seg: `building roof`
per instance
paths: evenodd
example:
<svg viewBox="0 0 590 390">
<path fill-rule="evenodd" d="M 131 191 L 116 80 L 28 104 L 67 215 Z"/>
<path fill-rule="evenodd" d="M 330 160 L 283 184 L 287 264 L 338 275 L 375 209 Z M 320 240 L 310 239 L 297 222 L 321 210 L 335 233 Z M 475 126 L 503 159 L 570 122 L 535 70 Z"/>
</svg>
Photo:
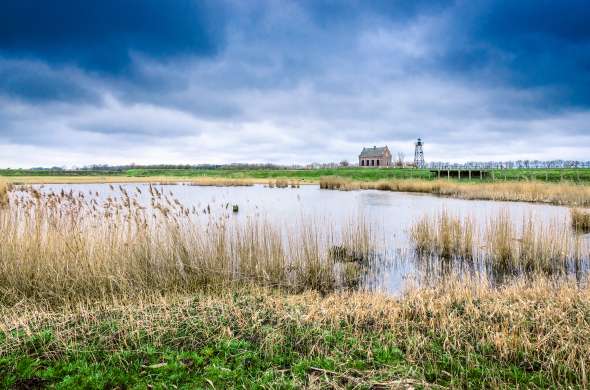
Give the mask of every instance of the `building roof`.
<svg viewBox="0 0 590 390">
<path fill-rule="evenodd" d="M 364 148 L 359 156 L 360 157 L 383 157 L 387 148 L 387 146 L 382 147 L 378 147 L 374 146 L 369 148 Z"/>
</svg>

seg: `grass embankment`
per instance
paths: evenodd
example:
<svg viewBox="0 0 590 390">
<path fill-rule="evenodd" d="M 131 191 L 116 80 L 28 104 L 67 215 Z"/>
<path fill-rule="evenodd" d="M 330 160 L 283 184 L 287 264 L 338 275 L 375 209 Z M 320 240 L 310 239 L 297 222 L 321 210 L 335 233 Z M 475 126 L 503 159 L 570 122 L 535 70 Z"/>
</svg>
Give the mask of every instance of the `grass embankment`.
<svg viewBox="0 0 590 390">
<path fill-rule="evenodd" d="M 62 176 L 24 176 L 4 177 L 5 181 L 9 182 L 16 185 L 43 184 L 121 184 L 127 183 L 131 184 L 135 183 L 139 184 L 148 183 L 160 185 L 169 185 L 180 184 L 210 186 L 250 186 L 256 184 L 261 184 L 269 182 L 255 179 L 237 179 L 233 178 L 199 177 L 187 178 L 164 176 L 137 177 L 121 176 L 68 176 L 64 175 Z"/>
<path fill-rule="evenodd" d="M 0 382 L 1 388 L 47 386 L 67 388 L 182 387 L 340 387 L 377 388 L 401 386 L 504 387 L 586 387 L 590 355 L 590 291 L 586 284 L 561 284 L 540 278 L 528 283 L 519 282 L 496 289 L 487 283 L 449 282 L 434 288 L 413 289 L 400 298 L 339 290 L 339 281 L 347 287 L 340 264 L 329 254 L 333 244 L 368 256 L 374 243 L 364 222 L 352 223 L 337 241 L 330 229 L 318 230 L 308 223 L 295 230 L 287 246 L 274 226 L 263 223 L 233 224 L 226 218 L 210 220 L 204 225 L 188 221 L 210 211 L 189 209 L 152 186 L 151 209 L 142 208 L 137 194 L 122 191 L 120 199 L 107 199 L 76 193 L 45 194 L 32 190 L 20 195 L 13 193 L 8 206 L 0 209 Z"/>
<path fill-rule="evenodd" d="M 142 177 L 147 179 L 156 177 L 163 178 L 194 178 L 205 177 L 235 179 L 252 179 L 265 182 L 269 179 L 287 179 L 316 182 L 323 176 L 335 176 L 355 180 L 371 181 L 378 180 L 403 179 L 436 179 L 438 175 L 427 169 L 397 168 L 382 168 L 378 169 L 351 167 L 311 169 L 271 169 L 267 168 L 251 169 L 228 167 L 214 168 L 159 169 L 151 168 L 139 168 L 113 171 L 97 170 L 26 170 L 20 169 L 12 170 L 8 169 L 0 170 L 0 176 L 16 178 L 23 177 L 69 177 L 93 177 L 97 180 L 103 180 L 107 177 Z M 583 183 L 590 183 L 590 169 L 585 168 L 577 169 L 517 169 L 489 170 L 489 175 L 482 181 L 537 181 L 558 182 L 565 181 Z M 468 175 L 464 173 L 460 181 L 468 181 Z M 475 175 L 472 181 L 479 182 L 480 178 Z M 441 170 L 443 177 L 445 171 Z"/>
<path fill-rule="evenodd" d="M 86 170 L 82 171 L 32 170 L 0 170 L 0 176 L 17 178 L 22 177 L 54 177 L 58 176 L 73 177 L 89 177 L 104 178 L 108 177 L 169 178 L 200 178 L 204 177 L 226 179 L 253 179 L 265 182 L 269 179 L 287 179 L 318 182 L 321 176 L 339 176 L 357 180 L 370 180 L 404 178 L 432 178 L 430 171 L 425 169 L 369 169 L 352 167 L 347 168 L 297 169 L 240 169 L 228 168 L 206 169 L 132 169 L 121 171 L 92 171 Z"/>
<path fill-rule="evenodd" d="M 467 199 L 534 202 L 572 206 L 590 206 L 590 186 L 577 185 L 572 183 L 513 182 L 481 183 L 465 183 L 443 180 L 428 181 L 424 180 L 400 180 L 367 182 L 355 181 L 334 177 L 326 177 L 321 180 L 320 187 L 326 189 L 348 190 L 363 189 L 423 193 Z"/>
<path fill-rule="evenodd" d="M 412 386 L 423 387 L 443 386 L 480 388 L 533 387 L 588 387 L 587 371 L 590 366 L 590 290 L 569 284 L 557 288 L 546 280 L 529 284 L 519 283 L 496 290 L 486 285 L 447 284 L 438 288 L 416 290 L 399 299 L 373 294 L 341 293 L 324 296 L 311 292 L 291 295 L 265 290 L 234 290 L 217 294 L 198 293 L 190 296 L 160 295 L 128 300 L 81 303 L 59 308 L 48 308 L 41 304 L 24 304 L 2 308 L 0 312 L 0 382 L 3 387 L 34 385 L 59 385 L 66 388 L 95 387 L 193 386 L 218 388 L 237 387 L 328 387 L 391 388 Z"/>
</svg>

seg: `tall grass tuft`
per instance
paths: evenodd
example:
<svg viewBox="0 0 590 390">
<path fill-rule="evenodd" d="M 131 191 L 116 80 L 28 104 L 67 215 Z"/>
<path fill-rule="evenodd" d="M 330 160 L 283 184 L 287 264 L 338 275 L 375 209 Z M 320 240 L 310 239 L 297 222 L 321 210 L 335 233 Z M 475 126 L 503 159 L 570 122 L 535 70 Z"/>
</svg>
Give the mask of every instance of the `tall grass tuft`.
<svg viewBox="0 0 590 390">
<path fill-rule="evenodd" d="M 581 232 L 586 233 L 590 232 L 590 211 L 586 210 L 582 210 L 577 208 L 570 209 L 570 213 L 572 226 L 575 230 Z"/>
<path fill-rule="evenodd" d="M 508 212 L 505 210 L 499 213 L 496 217 L 488 221 L 486 229 L 485 246 L 487 250 L 486 257 L 490 260 L 494 267 L 504 270 L 511 270 L 516 267 L 518 258 L 517 246 L 518 242 L 516 238 L 515 230 Z"/>
<path fill-rule="evenodd" d="M 410 238 L 419 253 L 433 255 L 446 259 L 457 257 L 468 259 L 473 256 L 474 234 L 474 227 L 471 218 L 467 217 L 463 219 L 452 216 L 445 210 L 437 216 L 426 216 L 413 225 L 410 230 Z"/>
<path fill-rule="evenodd" d="M 567 269 L 569 262 L 579 262 L 585 256 L 587 251 L 582 251 L 580 237 L 572 233 L 567 224 L 555 221 L 543 224 L 535 222 L 531 216 L 525 217 L 519 230 L 515 227 L 508 213 L 504 211 L 497 217 L 489 222 L 485 244 L 487 251 L 486 255 L 494 269 L 506 272 L 542 272 L 548 274 L 564 273 Z"/>
<path fill-rule="evenodd" d="M 9 193 L 11 192 L 12 188 L 12 184 L 0 181 L 0 208 L 5 208 L 9 206 L 9 200 L 10 202 Z"/>
</svg>

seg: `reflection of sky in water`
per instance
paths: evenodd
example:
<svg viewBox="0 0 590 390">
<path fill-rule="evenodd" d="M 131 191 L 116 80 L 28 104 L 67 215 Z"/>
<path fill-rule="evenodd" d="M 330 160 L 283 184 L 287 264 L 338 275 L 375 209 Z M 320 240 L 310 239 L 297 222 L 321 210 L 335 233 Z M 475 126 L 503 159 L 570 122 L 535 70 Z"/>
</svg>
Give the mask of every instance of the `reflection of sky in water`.
<svg viewBox="0 0 590 390">
<path fill-rule="evenodd" d="M 409 245 L 408 234 L 411 225 L 425 215 L 435 215 L 446 209 L 451 215 L 472 217 L 474 223 L 482 223 L 504 211 L 508 212 L 518 228 L 526 217 L 531 216 L 539 223 L 569 223 L 569 210 L 564 207 L 516 202 L 476 201 L 438 197 L 429 195 L 370 190 L 362 191 L 344 191 L 322 190 L 317 186 L 302 186 L 298 188 L 267 188 L 261 185 L 238 187 L 223 187 L 180 185 L 156 186 L 170 197 L 177 199 L 185 206 L 190 208 L 194 206 L 201 211 L 209 206 L 213 217 L 225 215 L 241 221 L 253 218 L 263 218 L 288 230 L 303 220 L 325 225 L 336 230 L 361 215 L 373 226 L 379 240 L 387 250 L 387 264 L 369 277 L 389 291 L 398 291 L 404 281 L 416 268 L 413 262 L 407 261 L 410 256 L 398 254 L 408 252 Z M 44 191 L 62 191 L 99 192 L 101 198 L 120 195 L 117 185 L 111 190 L 108 184 L 76 184 L 72 185 L 47 185 L 43 187 Z M 145 205 L 149 205 L 150 195 L 146 184 L 129 184 L 123 186 L 129 193 L 135 196 Z M 239 213 L 233 214 L 230 207 L 235 204 L 239 206 Z M 136 193 L 136 188 L 140 188 L 141 194 Z"/>
</svg>

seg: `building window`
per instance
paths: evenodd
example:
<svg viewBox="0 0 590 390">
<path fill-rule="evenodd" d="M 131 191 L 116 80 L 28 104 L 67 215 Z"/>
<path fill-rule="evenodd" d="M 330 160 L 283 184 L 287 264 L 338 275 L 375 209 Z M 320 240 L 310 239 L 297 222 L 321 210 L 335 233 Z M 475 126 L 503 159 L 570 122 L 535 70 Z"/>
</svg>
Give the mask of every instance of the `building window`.
<svg viewBox="0 0 590 390">
<path fill-rule="evenodd" d="M 371 166 L 374 166 L 374 160 L 371 160 Z"/>
<path fill-rule="evenodd" d="M 364 160 L 361 160 L 361 166 L 364 166 Z"/>
<path fill-rule="evenodd" d="M 375 165 L 379 166 L 380 164 L 380 160 L 376 160 L 376 161 L 377 164 Z"/>
</svg>

